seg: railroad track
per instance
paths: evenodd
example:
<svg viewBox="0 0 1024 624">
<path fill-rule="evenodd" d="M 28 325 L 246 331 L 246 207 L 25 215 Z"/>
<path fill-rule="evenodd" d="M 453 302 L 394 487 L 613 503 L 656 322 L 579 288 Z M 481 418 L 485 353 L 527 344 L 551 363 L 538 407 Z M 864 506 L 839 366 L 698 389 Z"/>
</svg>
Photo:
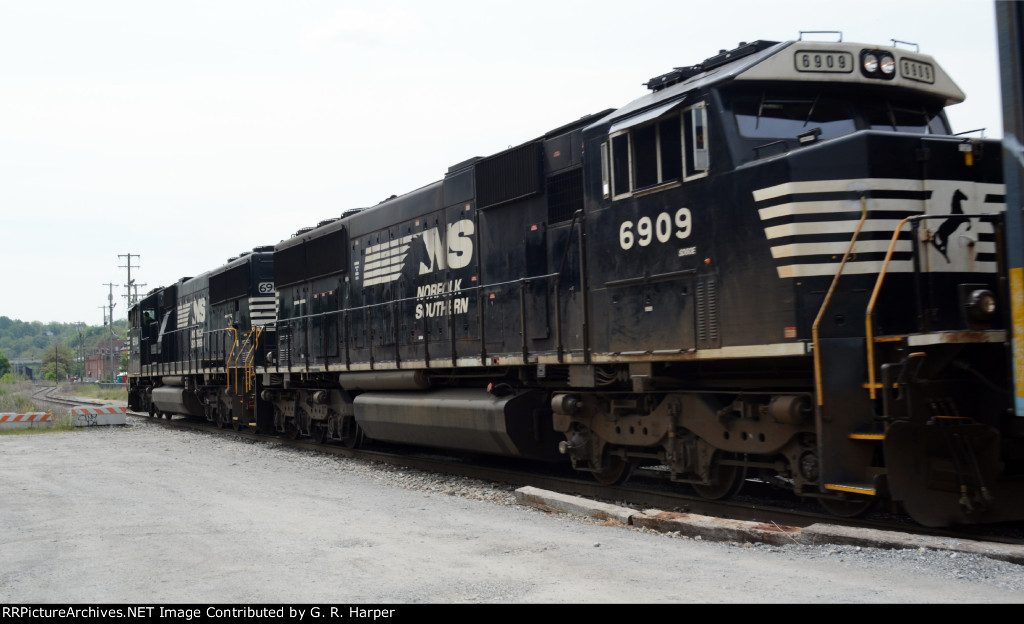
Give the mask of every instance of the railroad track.
<svg viewBox="0 0 1024 624">
<path fill-rule="evenodd" d="M 72 407 L 87 405 L 104 405 L 109 402 L 100 400 L 83 397 L 71 397 L 60 394 L 61 390 L 60 386 L 42 386 L 34 389 L 31 394 L 31 400 L 38 406 L 49 406 L 48 410 L 55 413 L 55 415 L 67 415 Z"/>
<path fill-rule="evenodd" d="M 651 508 L 786 526 L 805 527 L 815 524 L 825 524 L 1008 544 L 1024 544 L 1024 525 L 985 525 L 960 529 L 932 529 L 914 524 L 908 517 L 895 514 L 875 513 L 862 518 L 840 518 L 821 511 L 817 505 L 761 482 L 748 481 L 740 495 L 728 500 L 715 501 L 681 493 L 679 485 L 669 483 L 654 472 L 639 470 L 622 486 L 606 486 L 569 473 L 569 469 L 538 465 L 520 460 L 452 456 L 441 451 L 433 452 L 414 451 L 392 446 L 351 449 L 335 444 L 322 444 L 306 440 L 292 440 L 283 436 L 258 435 L 244 430 L 218 429 L 209 423 L 189 418 L 151 418 L 147 414 L 127 412 L 131 416 L 167 427 L 217 434 L 252 441 L 270 441 L 288 448 L 382 463 L 394 466 L 507 484 L 518 487 L 527 486 L 643 509 Z"/>
</svg>

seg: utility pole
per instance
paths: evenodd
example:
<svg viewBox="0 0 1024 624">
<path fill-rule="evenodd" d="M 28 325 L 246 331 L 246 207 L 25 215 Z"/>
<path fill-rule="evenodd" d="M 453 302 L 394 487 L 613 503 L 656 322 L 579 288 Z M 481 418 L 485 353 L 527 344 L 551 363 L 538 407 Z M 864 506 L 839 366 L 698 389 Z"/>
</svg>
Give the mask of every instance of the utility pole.
<svg viewBox="0 0 1024 624">
<path fill-rule="evenodd" d="M 78 377 L 79 382 L 81 382 L 85 376 L 84 371 L 85 362 L 84 351 L 84 339 L 83 332 L 84 322 L 77 322 L 78 340 L 78 346 L 79 356 L 78 358 L 79 366 L 76 366 L 76 371 L 75 376 Z"/>
<path fill-rule="evenodd" d="M 109 326 L 110 337 L 108 340 L 108 350 L 110 354 L 111 364 L 111 382 L 116 381 L 114 378 L 116 374 L 113 363 L 113 341 L 114 337 L 113 318 L 114 309 L 116 305 L 113 300 L 113 287 L 116 285 L 112 283 L 105 283 L 109 287 L 108 302 L 109 312 L 108 316 L 109 320 Z"/>
<path fill-rule="evenodd" d="M 145 288 L 149 284 L 145 283 L 140 284 L 136 283 L 133 283 L 133 287 L 134 291 L 133 294 L 132 305 L 133 305 L 138 303 L 138 289 L 141 287 Z"/>
<path fill-rule="evenodd" d="M 133 298 L 133 289 L 134 283 L 131 276 L 131 272 L 132 268 L 139 268 L 139 265 L 132 265 L 132 259 L 133 257 L 137 259 L 141 257 L 139 254 L 127 253 L 129 254 L 119 254 L 118 257 L 127 259 L 126 265 L 119 265 L 119 268 L 127 268 L 127 283 L 125 286 L 127 291 L 126 298 L 126 309 L 131 307 L 137 300 L 137 288 Z"/>
<path fill-rule="evenodd" d="M 101 309 L 103 316 L 103 326 L 107 327 L 108 323 L 107 316 L 107 306 L 99 306 L 99 309 Z M 105 370 L 101 370 L 100 374 L 98 375 L 97 380 L 100 381 L 104 378 Z M 106 356 L 104 354 L 103 361 L 104 363 L 102 368 L 105 369 Z M 102 340 L 99 344 L 101 351 L 102 349 Z"/>
</svg>

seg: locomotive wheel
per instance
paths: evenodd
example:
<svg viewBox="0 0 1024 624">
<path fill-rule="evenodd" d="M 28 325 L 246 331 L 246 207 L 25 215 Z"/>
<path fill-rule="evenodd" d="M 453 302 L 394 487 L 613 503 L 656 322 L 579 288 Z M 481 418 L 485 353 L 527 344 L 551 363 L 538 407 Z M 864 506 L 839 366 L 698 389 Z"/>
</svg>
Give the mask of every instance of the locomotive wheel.
<svg viewBox="0 0 1024 624">
<path fill-rule="evenodd" d="M 632 463 L 616 455 L 610 455 L 607 460 L 609 467 L 604 470 L 592 472 L 593 478 L 599 483 L 606 486 L 619 485 L 626 481 L 631 474 L 632 470 Z"/>
<path fill-rule="evenodd" d="M 232 426 L 235 431 L 241 431 L 243 427 L 243 425 L 241 421 L 237 419 L 232 419 Z"/>
<path fill-rule="evenodd" d="M 829 513 L 837 517 L 852 518 L 859 516 L 866 512 L 873 506 L 876 501 L 875 497 L 867 496 L 856 496 L 846 500 L 822 498 L 817 500 L 821 506 Z"/>
<path fill-rule="evenodd" d="M 364 440 L 363 432 L 360 426 L 354 422 L 347 428 L 348 434 L 342 437 L 341 441 L 344 446 L 349 449 L 357 448 L 363 444 Z"/>
<path fill-rule="evenodd" d="M 709 485 L 693 484 L 693 488 L 701 497 L 711 500 L 722 500 L 736 495 L 741 489 L 746 477 L 746 467 L 720 464 L 720 460 L 724 457 L 716 453 L 713 462 L 711 472 L 713 476 Z"/>
<path fill-rule="evenodd" d="M 313 424 L 311 427 L 311 433 L 314 441 L 319 444 L 325 444 L 328 440 L 328 431 L 325 424 Z"/>
<path fill-rule="evenodd" d="M 213 412 L 213 418 L 215 426 L 219 429 L 223 429 L 225 427 L 225 423 L 224 418 L 219 410 Z"/>
<path fill-rule="evenodd" d="M 293 422 L 289 421 L 286 425 L 285 434 L 288 439 L 293 440 L 298 439 L 299 435 L 299 431 Z"/>
</svg>

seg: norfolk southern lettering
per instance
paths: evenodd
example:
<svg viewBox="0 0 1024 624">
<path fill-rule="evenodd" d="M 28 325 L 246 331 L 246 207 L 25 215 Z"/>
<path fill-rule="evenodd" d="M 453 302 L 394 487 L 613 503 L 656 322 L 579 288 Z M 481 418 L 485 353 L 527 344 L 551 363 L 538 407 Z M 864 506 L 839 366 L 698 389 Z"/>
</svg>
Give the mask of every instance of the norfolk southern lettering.
<svg viewBox="0 0 1024 624">
<path fill-rule="evenodd" d="M 469 297 L 456 297 L 444 296 L 462 290 L 462 279 L 455 279 L 417 287 L 417 299 L 428 299 L 416 305 L 415 318 L 419 319 L 467 313 L 469 308 Z"/>
</svg>

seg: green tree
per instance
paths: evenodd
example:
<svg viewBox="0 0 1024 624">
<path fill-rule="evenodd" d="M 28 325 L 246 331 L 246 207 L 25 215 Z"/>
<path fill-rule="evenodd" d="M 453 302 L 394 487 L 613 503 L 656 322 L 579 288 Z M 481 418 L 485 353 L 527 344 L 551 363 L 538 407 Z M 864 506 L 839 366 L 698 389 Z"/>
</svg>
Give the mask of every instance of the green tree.
<svg viewBox="0 0 1024 624">
<path fill-rule="evenodd" d="M 69 377 L 74 360 L 74 356 L 68 348 L 58 343 L 54 343 L 43 352 L 41 370 L 46 379 L 57 381 L 65 380 Z"/>
<path fill-rule="evenodd" d="M 0 377 L 10 372 L 11 372 L 11 365 L 7 357 L 0 350 Z"/>
</svg>

